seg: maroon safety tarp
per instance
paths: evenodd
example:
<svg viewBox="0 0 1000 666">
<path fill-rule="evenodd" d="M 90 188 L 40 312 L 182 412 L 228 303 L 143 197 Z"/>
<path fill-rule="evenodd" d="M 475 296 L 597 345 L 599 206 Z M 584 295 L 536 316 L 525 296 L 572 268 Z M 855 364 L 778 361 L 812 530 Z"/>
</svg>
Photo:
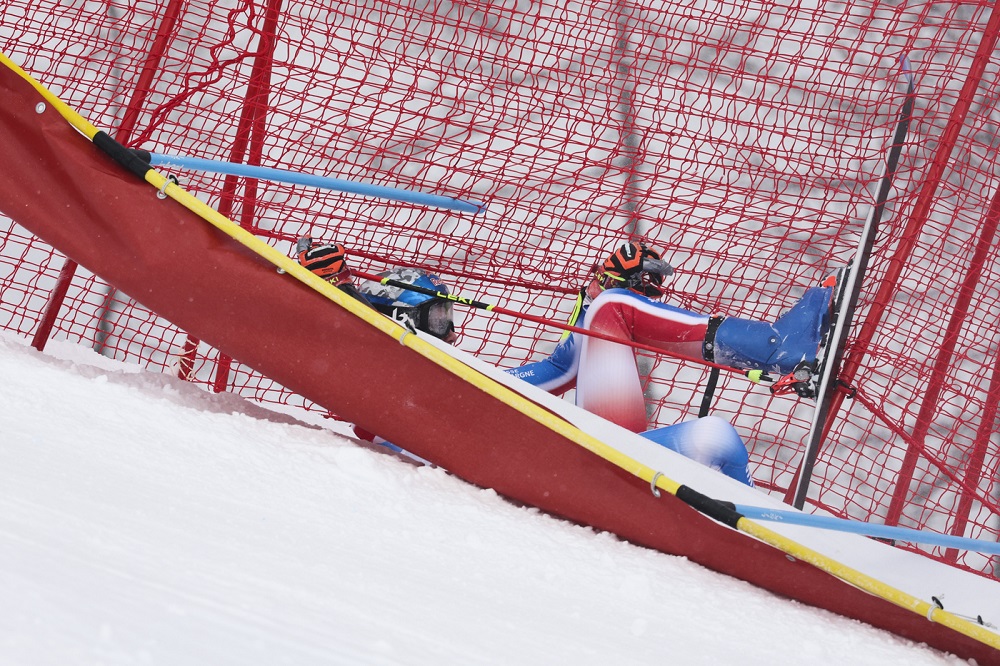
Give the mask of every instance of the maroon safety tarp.
<svg viewBox="0 0 1000 666">
<path fill-rule="evenodd" d="M 38 112 L 42 97 L 28 82 L 6 67 L 0 67 L 0 210 L 35 235 L 175 325 L 305 397 L 469 481 L 564 518 L 613 533 L 633 543 L 683 557 L 791 598 L 841 614 L 982 663 L 1000 663 L 1000 651 L 857 589 L 812 566 L 706 518 L 667 493 L 655 498 L 647 482 L 627 473 L 418 354 L 270 264 L 171 199 L 159 199 L 155 189 L 119 167 L 49 106 Z"/>
</svg>

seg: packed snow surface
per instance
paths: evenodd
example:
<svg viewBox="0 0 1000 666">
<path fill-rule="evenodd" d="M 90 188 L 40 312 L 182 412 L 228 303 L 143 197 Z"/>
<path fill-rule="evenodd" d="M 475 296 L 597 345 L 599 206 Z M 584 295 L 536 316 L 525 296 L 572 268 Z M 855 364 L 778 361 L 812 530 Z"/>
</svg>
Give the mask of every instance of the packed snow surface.
<svg viewBox="0 0 1000 666">
<path fill-rule="evenodd" d="M 632 546 L 616 538 L 506 502 L 494 492 L 469 485 L 437 468 L 420 467 L 358 443 L 344 426 L 308 415 L 273 412 L 228 394 L 214 395 L 179 380 L 109 360 L 78 346 L 53 341 L 41 355 L 7 332 L 0 337 L 0 663 L 8 665 L 129 664 L 856 664 L 956 664 L 965 662 L 852 620 L 781 598 L 679 558 Z"/>
</svg>

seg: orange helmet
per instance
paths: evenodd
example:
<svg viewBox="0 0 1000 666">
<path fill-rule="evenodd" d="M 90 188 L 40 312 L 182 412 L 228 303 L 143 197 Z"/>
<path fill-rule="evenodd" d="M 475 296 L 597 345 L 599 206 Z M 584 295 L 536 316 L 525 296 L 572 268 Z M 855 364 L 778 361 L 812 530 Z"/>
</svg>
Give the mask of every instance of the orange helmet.
<svg viewBox="0 0 1000 666">
<path fill-rule="evenodd" d="M 301 265 L 325 280 L 337 285 L 351 282 L 351 274 L 346 262 L 346 252 L 342 245 L 336 244 L 329 244 L 313 246 L 309 238 L 301 238 L 297 246 L 298 260 Z"/>
<path fill-rule="evenodd" d="M 626 288 L 651 298 L 659 298 L 663 292 L 661 286 L 665 277 L 673 275 L 673 268 L 663 260 L 658 252 L 648 247 L 642 242 L 625 242 L 596 269 L 602 288 Z"/>
</svg>

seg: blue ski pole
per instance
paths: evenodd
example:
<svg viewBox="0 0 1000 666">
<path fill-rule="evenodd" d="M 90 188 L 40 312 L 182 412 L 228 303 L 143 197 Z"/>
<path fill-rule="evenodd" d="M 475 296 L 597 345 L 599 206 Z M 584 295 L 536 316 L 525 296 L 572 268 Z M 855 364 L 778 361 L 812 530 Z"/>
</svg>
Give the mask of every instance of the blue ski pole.
<svg viewBox="0 0 1000 666">
<path fill-rule="evenodd" d="M 464 212 L 477 214 L 485 210 L 486 203 L 464 200 L 450 197 L 311 174 L 195 157 L 149 153 L 151 165 L 177 168 L 273 181 L 351 193 L 390 200 L 429 206 Z"/>
<path fill-rule="evenodd" d="M 735 504 L 735 510 L 747 518 L 813 527 L 829 530 L 853 533 L 874 537 L 953 548 L 988 554 L 1000 554 L 1000 543 L 941 534 L 908 528 L 867 523 L 829 516 L 806 514 L 795 511 L 780 510 Z"/>
</svg>

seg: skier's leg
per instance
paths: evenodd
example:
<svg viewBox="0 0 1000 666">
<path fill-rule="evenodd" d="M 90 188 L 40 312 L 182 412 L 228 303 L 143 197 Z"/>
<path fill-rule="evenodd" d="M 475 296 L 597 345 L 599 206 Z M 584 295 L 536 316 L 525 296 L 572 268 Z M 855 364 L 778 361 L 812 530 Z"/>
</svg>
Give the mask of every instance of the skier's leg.
<svg viewBox="0 0 1000 666">
<path fill-rule="evenodd" d="M 646 429 L 646 418 L 643 394 L 633 350 L 627 346 L 588 336 L 582 336 L 579 367 L 577 375 L 576 398 L 577 405 L 603 418 L 635 432 L 640 432 Z M 602 308 L 587 312 L 586 325 L 588 329 L 625 339 L 631 339 L 631 330 L 618 308 Z"/>
<path fill-rule="evenodd" d="M 813 361 L 828 326 L 832 287 L 811 288 L 796 305 L 773 324 L 738 318 L 713 318 L 654 301 L 628 290 L 614 289 L 601 293 L 589 307 L 583 324 L 590 330 L 653 346 L 696 360 L 707 360 L 735 367 L 789 373 L 802 359 Z M 623 345 L 585 336 L 582 342 L 577 384 L 577 405 L 636 432 L 646 430 L 645 407 L 633 350 Z"/>
<path fill-rule="evenodd" d="M 811 287 L 792 308 L 772 324 L 733 317 L 724 318 L 706 342 L 706 359 L 734 367 L 769 371 L 784 374 L 791 373 L 801 361 L 811 362 L 815 360 L 830 323 L 830 308 L 834 287 Z"/>
<path fill-rule="evenodd" d="M 749 458 L 746 446 L 733 426 L 724 419 L 714 416 L 701 418 L 644 432 L 642 436 L 745 484 L 753 487 L 754 483 L 748 468 Z"/>
<path fill-rule="evenodd" d="M 591 330 L 616 337 L 652 345 L 699 360 L 709 317 L 650 300 L 627 290 L 615 289 L 601 293 L 588 308 L 584 325 Z M 577 383 L 577 404 L 587 410 L 635 432 L 645 431 L 647 424 L 643 394 L 633 349 L 627 346 L 583 335 Z"/>
</svg>

